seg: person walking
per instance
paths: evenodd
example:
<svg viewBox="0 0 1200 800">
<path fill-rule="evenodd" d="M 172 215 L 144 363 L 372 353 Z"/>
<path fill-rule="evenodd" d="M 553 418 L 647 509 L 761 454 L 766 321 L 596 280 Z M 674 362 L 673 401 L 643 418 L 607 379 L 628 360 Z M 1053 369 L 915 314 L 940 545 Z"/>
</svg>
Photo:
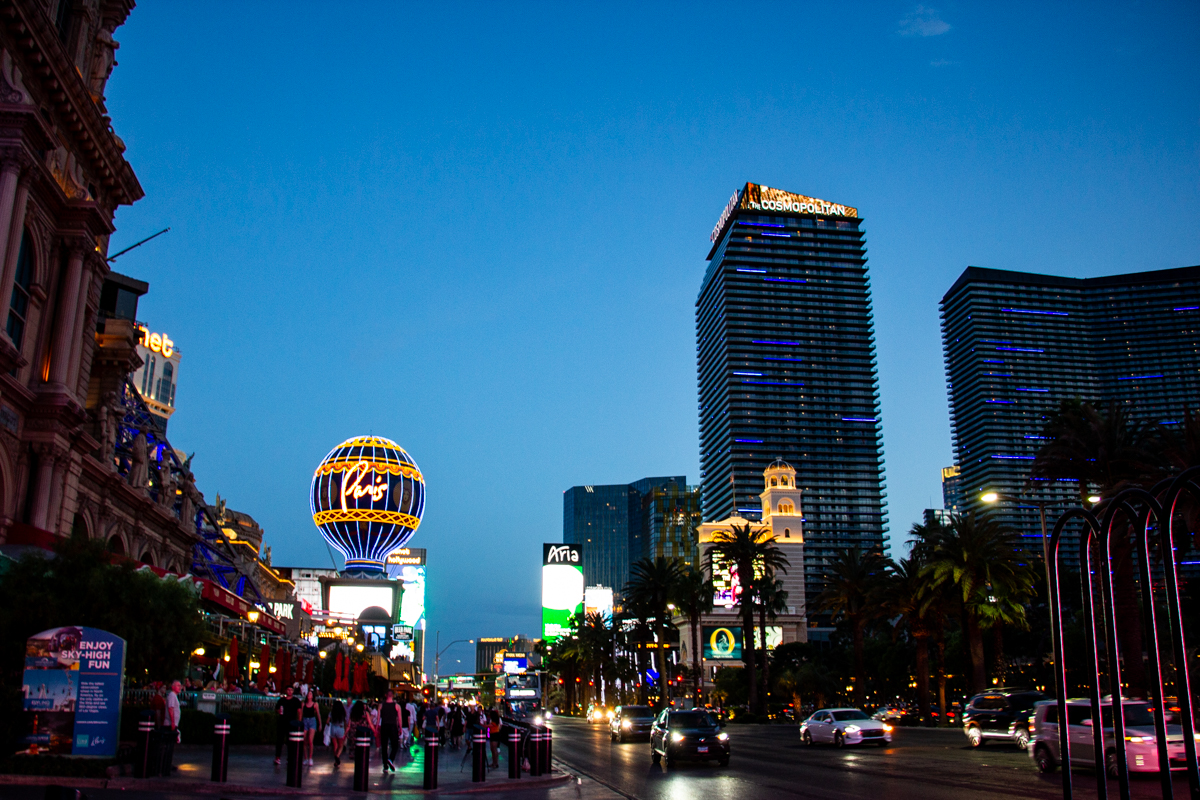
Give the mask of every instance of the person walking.
<svg viewBox="0 0 1200 800">
<path fill-rule="evenodd" d="M 355 739 L 368 732 L 373 742 L 377 736 L 377 731 L 366 704 L 358 699 L 351 707 L 349 715 L 351 730 Z"/>
<path fill-rule="evenodd" d="M 275 765 L 280 765 L 283 751 L 292 722 L 300 720 L 301 706 L 299 699 L 294 696 L 292 688 L 288 686 L 284 695 L 280 697 L 276 704 L 276 746 Z"/>
<path fill-rule="evenodd" d="M 347 713 L 345 706 L 340 700 L 335 699 L 329 714 L 328 722 L 330 729 L 330 745 L 334 758 L 334 768 L 339 768 L 341 761 L 340 757 L 343 751 L 345 744 Z"/>
<path fill-rule="evenodd" d="M 384 772 L 395 771 L 393 760 L 399 748 L 399 730 L 401 722 L 401 707 L 395 700 L 394 693 L 389 689 L 379 710 L 380 726 L 380 745 Z"/>
<path fill-rule="evenodd" d="M 450 707 L 450 735 L 451 749 L 457 751 L 462 745 L 462 739 L 465 729 L 465 716 L 462 708 L 459 704 L 455 704 Z"/>
<path fill-rule="evenodd" d="M 174 769 L 173 764 L 173 751 L 180 738 L 179 726 L 181 718 L 181 709 L 178 695 L 182 690 L 182 683 L 178 680 L 174 680 L 171 684 L 165 700 L 165 713 L 164 726 L 162 772 L 163 776 L 169 776 Z"/>
<path fill-rule="evenodd" d="M 491 768 L 496 769 L 499 767 L 499 746 L 501 723 L 501 717 L 497 710 L 493 709 L 488 712 L 488 736 L 490 745 L 492 760 Z"/>
<path fill-rule="evenodd" d="M 407 731 L 406 737 L 407 739 L 406 748 L 411 748 L 415 743 L 418 708 L 410 695 L 405 707 L 406 714 L 405 719 L 405 727 Z"/>
<path fill-rule="evenodd" d="M 302 710 L 302 720 L 304 739 L 305 758 L 304 763 L 309 766 L 313 766 L 313 751 L 316 734 L 321 725 L 321 716 L 319 706 L 316 701 L 316 691 L 311 691 L 305 694 Z"/>
</svg>

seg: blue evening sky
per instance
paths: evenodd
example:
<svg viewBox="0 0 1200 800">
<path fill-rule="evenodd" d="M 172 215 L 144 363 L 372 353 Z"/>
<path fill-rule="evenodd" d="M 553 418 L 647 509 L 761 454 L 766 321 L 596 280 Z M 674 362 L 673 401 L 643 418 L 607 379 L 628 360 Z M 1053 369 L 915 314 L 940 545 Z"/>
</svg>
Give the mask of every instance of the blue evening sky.
<svg viewBox="0 0 1200 800">
<path fill-rule="evenodd" d="M 926 506 L 940 505 L 940 468 L 953 462 L 936 303 L 966 265 L 1088 276 L 1200 264 L 1200 8 L 1194 3 L 552 4 L 187 3 L 140 3 L 123 29 L 107 103 L 147 197 L 119 213 L 111 253 L 169 224 L 171 233 L 117 260 L 117 270 L 151 282 L 139 316 L 174 339 L 183 354 L 171 440 L 191 453 L 201 490 L 260 521 L 279 565 L 328 566 L 329 558 L 309 514 L 307 494 L 314 465 L 341 439 L 370 432 L 399 441 L 423 468 L 429 486 L 425 522 L 410 544 L 429 549 L 430 641 L 539 631 L 541 542 L 561 540 L 563 490 L 576 484 L 625 483 L 648 475 L 699 474 L 693 310 L 713 226 L 731 193 L 748 180 L 857 207 L 865 220 L 873 289 L 893 553 Z M 443 659 L 442 670 L 473 669 L 471 648 L 459 645 Z"/>
</svg>

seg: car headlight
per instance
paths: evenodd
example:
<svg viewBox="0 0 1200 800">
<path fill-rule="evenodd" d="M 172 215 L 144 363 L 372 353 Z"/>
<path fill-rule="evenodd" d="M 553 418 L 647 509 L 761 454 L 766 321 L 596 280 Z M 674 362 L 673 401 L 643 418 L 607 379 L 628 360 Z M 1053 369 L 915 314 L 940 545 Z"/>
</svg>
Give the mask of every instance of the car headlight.
<svg viewBox="0 0 1200 800">
<path fill-rule="evenodd" d="M 683 741 L 685 737 L 680 733 L 676 732 L 671 734 L 671 741 L 677 743 Z"/>
<path fill-rule="evenodd" d="M 885 732 L 892 732 L 893 730 L 893 726 L 888 724 L 884 724 L 882 727 Z"/>
<path fill-rule="evenodd" d="M 608 719 L 612 719 L 614 715 L 612 711 L 610 710 L 606 712 L 606 716 Z"/>
<path fill-rule="evenodd" d="M 548 711 L 546 711 L 544 717 L 545 715 L 545 719 L 549 719 L 553 716 L 552 712 Z"/>
<path fill-rule="evenodd" d="M 1126 741 L 1133 743 L 1154 743 L 1156 739 L 1152 736 L 1146 736 L 1134 735 L 1134 736 L 1125 736 Z"/>
<path fill-rule="evenodd" d="M 541 725 L 543 722 L 543 718 L 540 716 L 535 716 L 532 721 L 536 725 Z"/>
<path fill-rule="evenodd" d="M 727 741 L 729 737 L 727 733 L 722 732 L 717 735 L 717 739 L 720 741 Z"/>
<path fill-rule="evenodd" d="M 1196 733 L 1194 733 L 1194 739 L 1199 742 L 1200 742 L 1200 732 Z"/>
<path fill-rule="evenodd" d="M 627 720 L 622 720 L 621 725 L 622 728 L 631 728 L 632 724 L 630 720 L 626 719 Z"/>
<path fill-rule="evenodd" d="M 852 724 L 845 727 L 844 732 L 847 733 L 855 733 L 859 731 L 860 727 Z"/>
</svg>

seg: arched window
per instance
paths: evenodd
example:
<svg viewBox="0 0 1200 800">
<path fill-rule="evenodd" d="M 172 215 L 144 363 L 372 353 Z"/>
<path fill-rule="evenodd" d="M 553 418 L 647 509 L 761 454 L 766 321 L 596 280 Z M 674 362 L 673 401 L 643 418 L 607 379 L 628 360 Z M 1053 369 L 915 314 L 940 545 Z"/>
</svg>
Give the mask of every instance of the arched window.
<svg viewBox="0 0 1200 800">
<path fill-rule="evenodd" d="M 18 256 L 6 330 L 16 349 L 21 350 L 28 312 L 33 270 L 33 250 L 28 231 L 23 233 Z"/>
<path fill-rule="evenodd" d="M 107 548 L 109 552 L 119 555 L 125 555 L 125 550 L 124 545 L 119 535 L 114 535 L 108 540 Z"/>
<path fill-rule="evenodd" d="M 781 485 L 785 487 L 789 486 L 788 479 L 785 477 L 781 479 Z"/>
<path fill-rule="evenodd" d="M 771 486 L 774 487 L 778 485 L 778 482 L 776 478 L 771 478 L 770 483 Z"/>
<path fill-rule="evenodd" d="M 142 388 L 142 395 L 146 397 L 150 396 L 149 392 L 153 391 L 154 385 L 154 377 L 156 366 L 156 357 L 151 354 L 148 363 L 144 366 Z"/>
<path fill-rule="evenodd" d="M 784 538 L 790 538 L 790 529 L 785 528 L 784 533 Z"/>
<path fill-rule="evenodd" d="M 794 505 L 789 501 L 781 501 L 778 508 L 779 513 L 784 514 L 794 514 Z"/>
<path fill-rule="evenodd" d="M 148 551 L 143 553 L 140 559 L 141 563 L 146 564 L 152 566 L 154 565 L 153 558 L 150 552 Z"/>
</svg>

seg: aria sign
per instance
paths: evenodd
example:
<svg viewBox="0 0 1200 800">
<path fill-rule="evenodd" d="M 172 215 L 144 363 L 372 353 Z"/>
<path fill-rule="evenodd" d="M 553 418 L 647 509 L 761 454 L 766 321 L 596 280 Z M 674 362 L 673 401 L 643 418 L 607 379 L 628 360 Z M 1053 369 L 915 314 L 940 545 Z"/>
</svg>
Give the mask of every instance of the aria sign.
<svg viewBox="0 0 1200 800">
<path fill-rule="evenodd" d="M 763 211 L 800 214 L 813 214 L 857 218 L 857 208 L 850 207 L 747 182 L 745 187 L 734 194 L 730 199 L 717 224 L 710 235 L 710 241 L 716 243 L 723 233 L 731 216 L 736 210 L 749 211 Z"/>
</svg>

